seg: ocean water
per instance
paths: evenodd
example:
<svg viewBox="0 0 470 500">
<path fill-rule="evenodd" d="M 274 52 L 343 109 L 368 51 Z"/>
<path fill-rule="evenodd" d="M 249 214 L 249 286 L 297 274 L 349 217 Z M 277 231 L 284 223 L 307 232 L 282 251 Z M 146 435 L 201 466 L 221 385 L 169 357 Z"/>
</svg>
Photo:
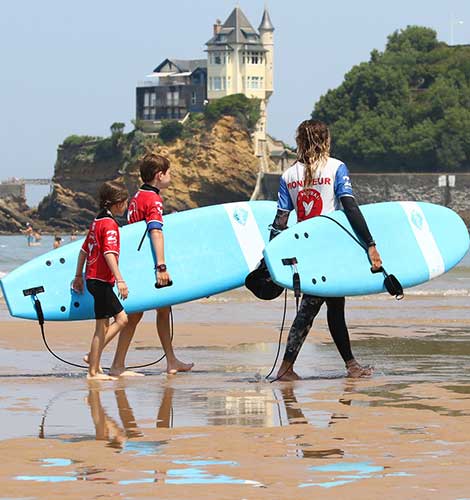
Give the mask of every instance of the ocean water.
<svg viewBox="0 0 470 500">
<path fill-rule="evenodd" d="M 4 276 L 20 265 L 32 259 L 53 249 L 54 235 L 43 235 L 40 242 L 34 246 L 28 247 L 25 235 L 0 235 L 0 278 Z M 68 244 L 71 240 L 69 234 L 57 233 L 63 240 L 62 245 Z"/>
</svg>

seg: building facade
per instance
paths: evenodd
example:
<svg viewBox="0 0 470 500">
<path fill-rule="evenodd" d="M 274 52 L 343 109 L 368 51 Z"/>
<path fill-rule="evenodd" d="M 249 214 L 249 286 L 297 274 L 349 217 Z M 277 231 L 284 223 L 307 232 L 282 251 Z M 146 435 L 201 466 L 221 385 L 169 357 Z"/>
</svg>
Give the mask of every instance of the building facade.
<svg viewBox="0 0 470 500">
<path fill-rule="evenodd" d="M 261 114 L 254 136 L 257 154 L 261 156 L 265 147 L 263 143 L 266 139 L 267 104 L 273 90 L 274 29 L 267 10 L 265 8 L 258 31 L 254 29 L 240 8 L 236 7 L 223 24 L 218 20 L 214 25 L 212 38 L 206 43 L 207 49 L 207 89 L 208 101 L 233 94 L 241 93 L 250 98 L 260 98 Z"/>
<path fill-rule="evenodd" d="M 236 6 L 223 24 L 218 19 L 213 28 L 213 37 L 206 43 L 207 59 L 189 60 L 165 59 L 154 70 L 136 89 L 136 119 L 144 123 L 157 123 L 164 119 L 173 119 L 182 120 L 189 112 L 202 112 L 206 102 L 232 94 L 242 93 L 248 97 L 260 99 L 261 115 L 254 135 L 256 151 L 259 156 L 263 156 L 266 148 L 266 110 L 269 99 L 273 92 L 274 29 L 266 8 L 264 11 L 258 31 L 254 29 L 240 8 Z"/>
<path fill-rule="evenodd" d="M 171 119 L 182 120 L 189 112 L 202 112 L 207 98 L 207 60 L 186 60 L 166 59 L 158 65 L 145 81 L 138 84 L 136 91 L 136 120 L 147 122 L 158 122 L 164 119 Z"/>
</svg>

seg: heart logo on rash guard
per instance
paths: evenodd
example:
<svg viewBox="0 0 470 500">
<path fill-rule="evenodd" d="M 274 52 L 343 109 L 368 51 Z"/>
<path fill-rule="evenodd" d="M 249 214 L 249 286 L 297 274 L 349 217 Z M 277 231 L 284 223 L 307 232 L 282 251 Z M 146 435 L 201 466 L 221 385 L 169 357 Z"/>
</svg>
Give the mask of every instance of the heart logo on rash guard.
<svg viewBox="0 0 470 500">
<path fill-rule="evenodd" d="M 321 214 L 323 206 L 323 201 L 320 192 L 314 189 L 304 189 L 298 193 L 297 200 L 297 211 L 298 221 L 302 221 L 313 217 Z"/>
<path fill-rule="evenodd" d="M 313 207 L 314 203 L 315 202 L 311 201 L 308 203 L 307 204 L 304 200 L 302 203 L 303 204 L 305 216 L 308 217 Z"/>
<path fill-rule="evenodd" d="M 240 224 L 245 226 L 248 217 L 248 213 L 245 209 L 241 208 L 236 208 L 233 213 L 233 214 L 234 219 Z"/>
</svg>

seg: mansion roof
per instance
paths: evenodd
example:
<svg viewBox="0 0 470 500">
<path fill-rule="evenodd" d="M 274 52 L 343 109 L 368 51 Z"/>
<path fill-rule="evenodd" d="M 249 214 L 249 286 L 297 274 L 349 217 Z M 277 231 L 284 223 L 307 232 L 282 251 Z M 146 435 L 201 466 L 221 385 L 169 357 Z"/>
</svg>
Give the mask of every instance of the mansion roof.
<svg viewBox="0 0 470 500">
<path fill-rule="evenodd" d="M 175 66 L 178 72 L 188 72 L 192 73 L 194 71 L 199 68 L 207 68 L 207 60 L 205 59 L 181 60 L 183 59 L 169 59 L 167 58 L 161 63 L 152 71 L 157 74 L 166 64 L 171 63 L 171 65 Z"/>
<path fill-rule="evenodd" d="M 257 45 L 262 46 L 260 36 L 256 30 L 252 26 L 240 8 L 236 6 L 218 32 L 205 45 L 211 46 L 237 44 Z"/>
</svg>

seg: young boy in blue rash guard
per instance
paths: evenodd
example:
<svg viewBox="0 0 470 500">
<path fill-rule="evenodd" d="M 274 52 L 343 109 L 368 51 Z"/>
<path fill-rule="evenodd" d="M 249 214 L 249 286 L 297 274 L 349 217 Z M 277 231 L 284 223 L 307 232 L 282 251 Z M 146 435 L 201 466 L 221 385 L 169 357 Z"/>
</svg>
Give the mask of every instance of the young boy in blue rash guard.
<svg viewBox="0 0 470 500">
<path fill-rule="evenodd" d="M 348 170 L 343 162 L 329 156 L 331 141 L 328 127 L 324 123 L 314 120 L 306 120 L 299 125 L 296 136 L 297 150 L 297 162 L 285 171 L 281 178 L 278 196 L 278 210 L 272 226 L 271 239 L 286 228 L 289 215 L 292 210 L 296 210 L 298 222 L 342 208 L 356 234 L 368 246 L 368 255 L 374 270 L 380 269 L 382 262 L 364 218 L 354 198 Z M 325 298 L 303 294 L 298 312 L 290 329 L 283 361 L 277 375 L 279 380 L 296 380 L 300 378 L 294 371 L 294 364 L 315 318 L 324 302 L 327 304 L 327 320 L 329 329 L 335 343 L 346 365 L 348 376 L 356 378 L 372 375 L 373 368 L 361 366 L 353 356 L 344 314 L 345 297 Z"/>
</svg>

